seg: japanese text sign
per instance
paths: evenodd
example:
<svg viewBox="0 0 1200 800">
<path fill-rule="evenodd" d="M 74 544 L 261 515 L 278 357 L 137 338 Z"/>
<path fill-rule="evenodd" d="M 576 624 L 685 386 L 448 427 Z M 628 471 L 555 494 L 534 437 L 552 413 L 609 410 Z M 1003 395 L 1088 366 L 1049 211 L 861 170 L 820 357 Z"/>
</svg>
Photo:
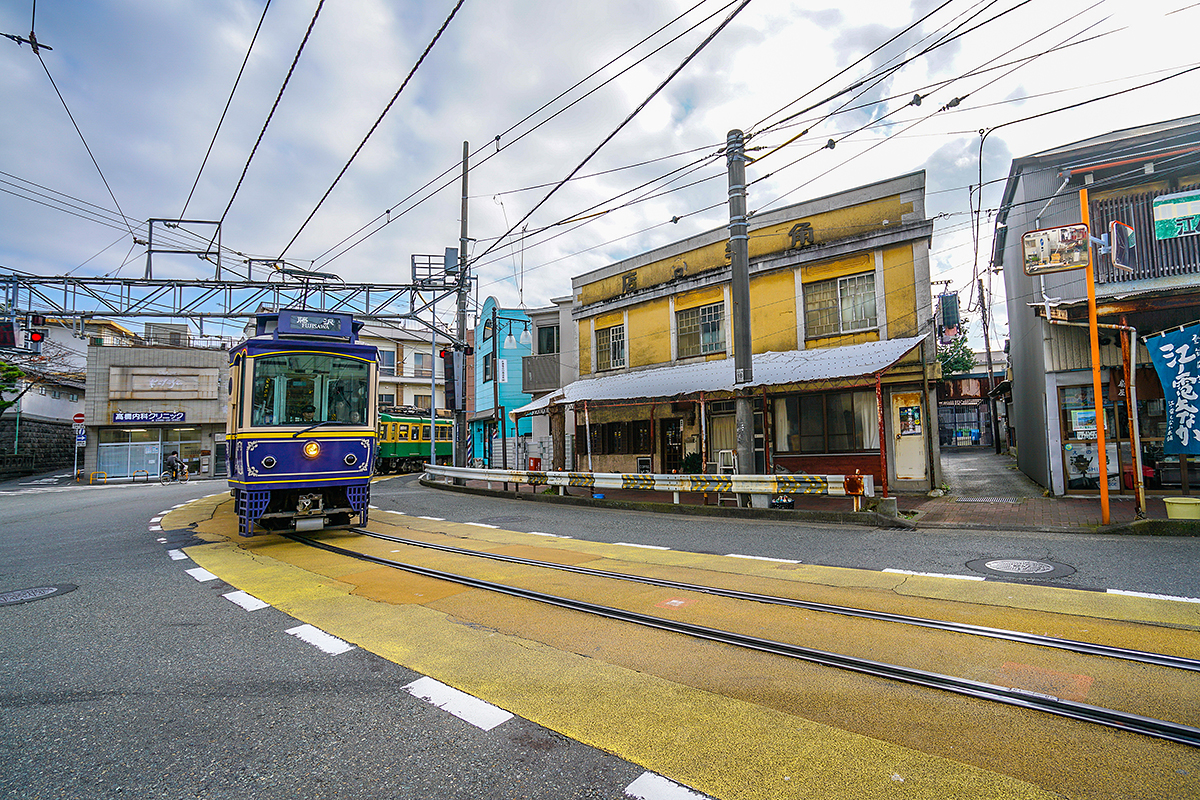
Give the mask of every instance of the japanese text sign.
<svg viewBox="0 0 1200 800">
<path fill-rule="evenodd" d="M 1167 431 L 1164 440 L 1164 454 L 1200 454 L 1200 323 L 1152 338 L 1147 344 L 1164 392 L 1166 403 Z"/>
</svg>

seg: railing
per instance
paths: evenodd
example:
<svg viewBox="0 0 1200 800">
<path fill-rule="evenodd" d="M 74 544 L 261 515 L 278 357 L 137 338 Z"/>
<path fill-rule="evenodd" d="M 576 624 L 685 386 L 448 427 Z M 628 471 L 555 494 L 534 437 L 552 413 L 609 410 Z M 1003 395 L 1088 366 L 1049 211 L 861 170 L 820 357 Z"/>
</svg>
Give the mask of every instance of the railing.
<svg viewBox="0 0 1200 800">
<path fill-rule="evenodd" d="M 779 495 L 816 494 L 835 496 L 851 496 L 846 490 L 846 478 L 861 479 L 863 484 L 862 495 L 873 497 L 875 493 L 873 476 L 781 474 L 764 475 L 746 474 L 656 474 L 634 473 L 547 472 L 512 470 L 495 470 L 426 465 L 425 474 L 444 478 L 559 487 L 561 495 L 569 487 L 580 487 L 595 490 L 618 490 L 622 489 L 673 492 L 677 504 L 679 492 L 699 492 L 724 494 Z"/>
</svg>

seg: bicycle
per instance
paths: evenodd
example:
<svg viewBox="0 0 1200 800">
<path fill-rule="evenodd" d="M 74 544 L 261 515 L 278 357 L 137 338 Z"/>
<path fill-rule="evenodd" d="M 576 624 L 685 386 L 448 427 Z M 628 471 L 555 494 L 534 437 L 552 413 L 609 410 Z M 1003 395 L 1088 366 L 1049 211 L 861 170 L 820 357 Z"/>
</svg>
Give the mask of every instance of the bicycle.
<svg viewBox="0 0 1200 800">
<path fill-rule="evenodd" d="M 168 469 L 164 470 L 160 475 L 160 481 L 162 485 L 167 485 L 174 481 L 181 483 L 188 483 L 189 477 L 188 468 L 184 467 L 180 469 L 178 477 L 172 477 L 172 470 Z"/>
</svg>

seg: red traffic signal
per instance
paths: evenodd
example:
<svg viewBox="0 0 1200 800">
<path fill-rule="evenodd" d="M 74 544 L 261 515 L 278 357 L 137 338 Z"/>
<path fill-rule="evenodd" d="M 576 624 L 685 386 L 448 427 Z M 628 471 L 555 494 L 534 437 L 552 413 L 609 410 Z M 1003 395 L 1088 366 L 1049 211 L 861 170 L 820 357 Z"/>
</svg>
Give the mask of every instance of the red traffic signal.
<svg viewBox="0 0 1200 800">
<path fill-rule="evenodd" d="M 40 343 L 44 341 L 45 335 L 42 331 L 34 330 L 28 331 L 28 341 L 31 343 Z"/>
</svg>

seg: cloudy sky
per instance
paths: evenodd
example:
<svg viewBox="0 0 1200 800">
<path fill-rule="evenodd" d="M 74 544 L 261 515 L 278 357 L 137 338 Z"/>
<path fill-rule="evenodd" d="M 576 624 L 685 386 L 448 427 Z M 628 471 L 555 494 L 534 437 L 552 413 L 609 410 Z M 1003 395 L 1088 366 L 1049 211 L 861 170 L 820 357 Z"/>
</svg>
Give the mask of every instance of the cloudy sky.
<svg viewBox="0 0 1200 800">
<path fill-rule="evenodd" d="M 494 294 L 506 305 L 536 307 L 569 293 L 571 277 L 727 222 L 725 163 L 720 151 L 730 128 L 744 129 L 760 160 L 748 166 L 750 210 L 763 211 L 920 169 L 927 170 L 929 216 L 937 216 L 932 271 L 975 306 L 974 275 L 985 273 L 992 218 L 1012 158 L 1126 127 L 1200 113 L 1200 72 L 1170 77 L 1200 62 L 1192 47 L 1200 6 L 1190 0 L 881 0 L 837 4 L 805 0 L 423 0 L 218 0 L 39 0 L 0 0 L 0 33 L 28 39 L 31 26 L 48 51 L 0 38 L 0 273 L 143 276 L 147 218 L 221 220 L 226 263 L 283 257 L 292 265 L 335 273 L 348 282 L 407 283 L 412 254 L 438 254 L 459 241 L 462 142 L 470 143 L 469 222 L 481 299 Z M 212 265 L 183 256 L 155 256 L 155 277 L 211 278 Z M 972 185 L 979 186 L 981 129 L 983 190 L 978 259 L 972 229 Z M 1002 280 L 992 280 L 996 347 L 1006 335 Z M 184 226 L 198 237 L 212 229 Z"/>
</svg>

